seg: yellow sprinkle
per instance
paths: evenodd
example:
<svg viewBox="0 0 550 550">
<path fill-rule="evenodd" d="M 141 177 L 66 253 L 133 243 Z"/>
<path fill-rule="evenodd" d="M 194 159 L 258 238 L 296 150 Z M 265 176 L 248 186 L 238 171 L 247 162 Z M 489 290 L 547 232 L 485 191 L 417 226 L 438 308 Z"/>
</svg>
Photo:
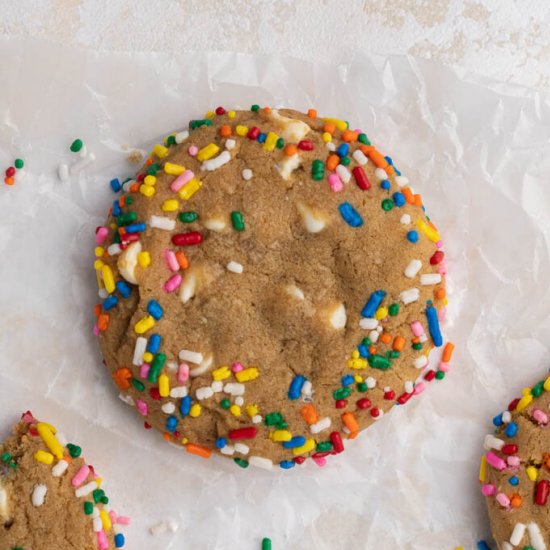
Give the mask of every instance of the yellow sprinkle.
<svg viewBox="0 0 550 550">
<path fill-rule="evenodd" d="M 276 430 L 270 433 L 270 439 L 277 442 L 284 442 L 289 441 L 292 439 L 292 435 L 290 431 L 286 430 Z"/>
<path fill-rule="evenodd" d="M 529 405 L 533 400 L 533 395 L 529 394 L 522 396 L 517 405 L 516 410 L 518 412 L 520 412 L 527 408 Z"/>
<path fill-rule="evenodd" d="M 101 486 L 103 482 L 103 478 L 101 477 L 97 477 L 95 480 L 97 484 L 98 488 L 101 488 Z"/>
<path fill-rule="evenodd" d="M 237 125 L 235 130 L 236 134 L 242 137 L 246 136 L 248 132 L 248 127 L 241 125 Z"/>
<path fill-rule="evenodd" d="M 205 161 L 211 158 L 219 152 L 220 148 L 215 143 L 210 143 L 198 151 L 196 159 L 201 162 Z"/>
<path fill-rule="evenodd" d="M 52 432 L 51 427 L 47 424 L 39 422 L 36 427 L 37 431 L 44 442 L 54 456 L 59 459 L 63 458 L 63 448 L 57 439 Z"/>
<path fill-rule="evenodd" d="M 293 454 L 296 456 L 312 451 L 315 447 L 315 440 L 313 439 L 309 439 L 301 446 L 293 449 Z"/>
<path fill-rule="evenodd" d="M 528 466 L 526 469 L 526 473 L 530 480 L 534 482 L 538 479 L 539 471 L 536 467 L 532 466 Z"/>
<path fill-rule="evenodd" d="M 447 304 L 449 303 L 447 298 L 445 298 L 443 304 L 445 306 L 449 305 Z"/>
<path fill-rule="evenodd" d="M 104 265 L 104 262 L 98 259 L 94 261 L 94 269 L 98 271 L 102 271 L 101 270 Z"/>
<path fill-rule="evenodd" d="M 377 320 L 381 320 L 385 319 L 388 315 L 389 313 L 387 308 L 385 307 L 379 307 L 375 314 L 375 319 Z"/>
<path fill-rule="evenodd" d="M 116 223 L 111 223 L 110 225 L 110 229 L 115 230 L 117 229 L 117 227 Z"/>
<path fill-rule="evenodd" d="M 204 118 L 208 118 L 209 119 L 213 118 L 215 114 L 214 111 L 209 111 L 205 114 Z"/>
<path fill-rule="evenodd" d="M 104 254 L 105 250 L 102 246 L 98 246 L 94 248 L 94 253 L 96 257 L 102 257 Z"/>
<path fill-rule="evenodd" d="M 202 186 L 202 181 L 195 178 L 193 178 L 177 192 L 180 199 L 185 200 L 189 200 Z"/>
<path fill-rule="evenodd" d="M 222 366 L 212 372 L 212 376 L 215 381 L 218 381 L 226 379 L 230 377 L 231 375 L 231 371 L 228 366 Z"/>
<path fill-rule="evenodd" d="M 237 417 L 241 415 L 241 409 L 239 405 L 234 404 L 232 405 L 231 405 L 230 409 L 229 409 L 232 414 Z"/>
<path fill-rule="evenodd" d="M 113 273 L 111 269 L 108 265 L 104 265 L 101 269 L 102 274 L 105 288 L 109 294 L 113 293 L 115 289 L 115 283 Z"/>
<path fill-rule="evenodd" d="M 184 437 L 181 440 L 181 444 L 184 445 L 185 445 L 189 442 L 188 438 Z"/>
<path fill-rule="evenodd" d="M 166 162 L 164 166 L 164 169 L 165 173 L 172 175 L 176 175 L 176 176 L 180 175 L 185 171 L 185 167 L 184 166 L 168 162 Z"/>
<path fill-rule="evenodd" d="M 325 132 L 322 134 L 322 138 L 325 143 L 331 142 L 332 140 L 332 136 L 329 132 Z"/>
<path fill-rule="evenodd" d="M 148 175 L 144 178 L 143 183 L 146 185 L 150 186 L 154 186 L 156 183 L 157 179 L 155 176 L 151 175 Z"/>
<path fill-rule="evenodd" d="M 359 351 L 356 349 L 352 352 L 351 357 L 347 362 L 348 367 L 354 369 L 363 369 L 367 368 L 368 364 L 366 359 L 360 357 Z"/>
<path fill-rule="evenodd" d="M 416 222 L 419 228 L 431 241 L 436 242 L 440 241 L 441 239 L 439 233 L 425 222 L 420 219 Z"/>
<path fill-rule="evenodd" d="M 166 212 L 170 212 L 178 210 L 179 206 L 179 202 L 175 199 L 168 199 L 163 202 L 162 206 L 162 210 Z"/>
<path fill-rule="evenodd" d="M 150 363 L 153 359 L 153 354 L 149 352 L 145 352 L 143 355 L 143 361 L 146 363 Z"/>
<path fill-rule="evenodd" d="M 258 405 L 254 404 L 250 404 L 246 406 L 246 411 L 248 415 L 252 418 L 253 417 L 259 413 L 259 409 Z"/>
<path fill-rule="evenodd" d="M 324 118 L 322 118 L 323 121 L 334 124 L 337 128 L 339 130 L 343 132 L 344 131 L 349 128 L 348 127 L 348 123 L 340 119 L 328 117 Z"/>
<path fill-rule="evenodd" d="M 263 149 L 270 152 L 274 150 L 276 146 L 276 144 L 279 138 L 279 136 L 273 132 L 269 132 L 266 138 L 264 145 L 263 144 Z"/>
<path fill-rule="evenodd" d="M 39 462 L 47 465 L 51 465 L 53 462 L 54 458 L 53 454 L 50 453 L 42 450 L 38 450 L 34 455 L 35 460 Z"/>
<path fill-rule="evenodd" d="M 545 380 L 544 387 L 545 391 L 550 391 L 550 376 Z"/>
<path fill-rule="evenodd" d="M 198 403 L 194 403 L 190 408 L 189 415 L 194 418 L 198 417 L 201 415 L 202 409 L 201 405 Z"/>
<path fill-rule="evenodd" d="M 245 382 L 253 380 L 259 377 L 259 371 L 256 367 L 252 367 L 236 372 L 235 376 L 239 382 Z"/>
<path fill-rule="evenodd" d="M 138 263 L 142 268 L 146 268 L 150 265 L 151 261 L 151 257 L 149 252 L 145 251 L 143 251 L 138 254 Z"/>
<path fill-rule="evenodd" d="M 98 284 L 98 288 L 101 289 L 103 288 L 103 282 L 99 275 L 99 271 L 96 270 L 96 279 Z"/>
<path fill-rule="evenodd" d="M 151 315 L 147 315 L 135 324 L 134 329 L 137 334 L 142 334 L 154 327 L 155 323 L 155 319 Z"/>
<path fill-rule="evenodd" d="M 156 144 L 153 148 L 153 152 L 155 153 L 157 157 L 161 158 L 165 158 L 168 154 L 169 152 L 168 148 L 160 144 Z"/>
<path fill-rule="evenodd" d="M 155 193 L 155 189 L 153 186 L 149 185 L 141 185 L 139 189 L 140 193 L 149 198 L 151 198 Z"/>
<path fill-rule="evenodd" d="M 363 381 L 363 377 L 360 375 L 355 375 L 354 377 L 354 381 L 357 383 L 362 383 Z"/>
<path fill-rule="evenodd" d="M 463 550 L 463 547 L 459 546 L 454 549 L 456 550 Z"/>
<path fill-rule="evenodd" d="M 105 532 L 108 532 L 112 527 L 111 520 L 106 510 L 102 509 L 99 514 L 101 519 L 102 525 Z"/>
<path fill-rule="evenodd" d="M 227 113 L 229 118 L 232 119 L 234 119 L 236 115 L 236 112 L 232 110 Z"/>
<path fill-rule="evenodd" d="M 484 483 L 486 479 L 487 468 L 487 464 L 485 456 L 482 456 L 479 471 L 479 478 L 480 482 Z"/>
<path fill-rule="evenodd" d="M 159 393 L 161 397 L 168 397 L 170 393 L 170 384 L 169 377 L 165 374 L 164 373 L 159 376 L 158 380 L 159 388 Z"/>
</svg>

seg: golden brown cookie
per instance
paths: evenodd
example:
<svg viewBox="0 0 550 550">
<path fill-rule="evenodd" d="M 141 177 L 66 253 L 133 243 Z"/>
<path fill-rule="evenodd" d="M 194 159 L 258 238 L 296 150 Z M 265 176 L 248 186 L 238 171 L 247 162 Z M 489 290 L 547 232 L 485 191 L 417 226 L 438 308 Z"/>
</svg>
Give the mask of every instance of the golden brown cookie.
<svg viewBox="0 0 550 550">
<path fill-rule="evenodd" d="M 90 464 L 85 463 L 80 447 L 66 441 L 64 436 L 49 424 L 37 420 L 28 411 L 13 429 L 13 434 L 0 447 L 0 549 L 5 550 L 105 550 L 123 547 L 125 542 L 120 527 L 128 522 L 127 518 L 117 516 L 108 504 L 109 500 L 101 486 L 101 481 Z"/>
<path fill-rule="evenodd" d="M 545 550 L 550 547 L 550 430 L 548 426 L 550 410 L 550 377 L 523 391 L 522 397 L 511 402 L 507 410 L 493 419 L 495 432 L 486 436 L 485 445 L 486 452 L 482 458 L 480 477 L 482 484 L 482 493 L 486 498 L 493 535 L 500 550 L 524 549 Z"/>
<path fill-rule="evenodd" d="M 114 201 L 106 226 L 98 228 L 95 266 L 103 302 L 96 307 L 96 329 L 106 364 L 125 401 L 142 416 L 146 427 L 159 428 L 166 440 L 186 446 L 187 451 L 207 457 L 214 451 L 234 459 L 238 465 L 289 468 L 311 456 L 322 466 L 326 455 L 343 451 L 345 442 L 376 421 L 396 403 L 403 404 L 425 387 L 417 382 L 423 370 L 427 380 L 443 378 L 453 345 L 446 348 L 446 362 L 438 370 L 428 367 L 428 354 L 433 345 L 442 346 L 439 319 L 445 307 L 445 261 L 439 234 L 424 212 L 420 196 L 414 193 L 406 178 L 371 143 L 363 131 L 349 129 L 347 122 L 286 110 L 252 107 L 250 111 L 226 111 L 220 107 L 204 119 L 191 121 L 189 130 L 167 136 L 164 144 L 156 145 L 142 171 L 122 185 L 114 179 L 110 186 L 123 193 Z"/>
</svg>

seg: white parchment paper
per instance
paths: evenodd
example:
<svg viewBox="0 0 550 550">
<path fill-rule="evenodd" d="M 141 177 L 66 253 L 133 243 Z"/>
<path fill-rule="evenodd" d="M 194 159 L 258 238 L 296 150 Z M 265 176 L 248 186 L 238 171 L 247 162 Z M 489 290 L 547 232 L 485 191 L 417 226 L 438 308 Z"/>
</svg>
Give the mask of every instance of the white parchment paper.
<svg viewBox="0 0 550 550">
<path fill-rule="evenodd" d="M 0 185 L 0 431 L 2 437 L 25 409 L 57 425 L 86 451 L 86 456 L 107 479 L 106 488 L 117 510 L 133 516 L 134 524 L 126 530 L 129 549 L 259 549 L 262 536 L 272 537 L 274 549 L 419 549 L 473 548 L 476 540 L 488 537 L 487 519 L 476 479 L 483 435 L 490 429 L 490 419 L 514 396 L 545 374 L 550 358 L 549 234 L 550 230 L 550 99 L 526 89 L 497 83 L 412 58 L 354 56 L 342 67 L 313 65 L 295 60 L 228 53 L 186 54 L 182 56 L 106 54 L 69 50 L 43 42 L 7 40 L 0 43 L 0 165 L 3 171 L 17 157 L 25 158 L 27 176 L 12 187 Z M 158 433 L 145 432 L 133 411 L 122 402 L 103 368 L 92 332 L 92 307 L 97 298 L 92 255 L 94 228 L 102 222 L 113 196 L 107 184 L 114 175 L 123 178 L 136 171 L 127 163 L 125 146 L 147 149 L 155 140 L 218 105 L 247 108 L 253 103 L 317 108 L 320 114 L 344 117 L 363 129 L 411 180 L 444 237 L 450 272 L 447 335 L 458 345 L 451 371 L 443 382 L 432 382 L 424 395 L 393 411 L 321 470 L 312 463 L 288 472 L 239 469 L 223 458 L 205 461 L 165 444 Z M 55 175 L 59 163 L 73 160 L 67 146 L 79 136 L 98 160 L 76 178 L 62 184 Z M 169 518 L 179 523 L 180 531 L 152 537 L 147 528 Z"/>
</svg>

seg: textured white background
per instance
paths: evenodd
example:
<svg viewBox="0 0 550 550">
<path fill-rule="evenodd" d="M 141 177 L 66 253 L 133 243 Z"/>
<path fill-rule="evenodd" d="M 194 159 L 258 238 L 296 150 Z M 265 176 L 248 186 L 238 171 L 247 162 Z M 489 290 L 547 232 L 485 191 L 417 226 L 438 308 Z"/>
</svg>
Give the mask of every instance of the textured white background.
<svg viewBox="0 0 550 550">
<path fill-rule="evenodd" d="M 311 2 L 40 2 L 35 0 L 1 5 L 0 28 L 7 39 L 0 42 L 0 160 L 3 167 L 19 154 L 28 161 L 29 177 L 12 188 L 0 187 L 0 306 L 0 423 L 3 434 L 22 408 L 30 408 L 60 426 L 88 451 L 88 456 L 105 476 L 115 505 L 136 519 L 129 533 L 129 548 L 258 549 L 261 536 L 272 536 L 275 548 L 440 550 L 462 544 L 467 550 L 488 531 L 475 477 L 481 441 L 491 418 L 520 388 L 545 373 L 548 355 L 550 194 L 546 183 L 550 172 L 549 46 L 544 31 L 550 9 L 545 2 Z M 285 476 L 238 470 L 223 461 L 204 462 L 167 447 L 152 449 L 156 434 L 144 434 L 136 419 L 117 398 L 102 370 L 90 331 L 93 277 L 90 269 L 93 228 L 101 222 L 110 194 L 105 184 L 110 176 L 129 172 L 120 144 L 141 145 L 218 103 L 248 105 L 255 102 L 275 104 L 279 102 L 346 116 L 365 127 L 377 143 L 411 176 L 447 241 L 454 293 L 448 330 L 459 346 L 453 371 L 445 382 L 431 385 L 427 396 L 391 414 L 322 472 L 312 465 Z M 52 175 L 74 136 L 82 136 L 99 158 L 85 176 L 62 186 Z M 146 528 L 171 516 L 182 525 L 177 536 L 151 537 Z M 225 49 L 297 57 L 314 63 L 286 61 L 278 57 L 205 55 L 208 51 Z"/>
</svg>

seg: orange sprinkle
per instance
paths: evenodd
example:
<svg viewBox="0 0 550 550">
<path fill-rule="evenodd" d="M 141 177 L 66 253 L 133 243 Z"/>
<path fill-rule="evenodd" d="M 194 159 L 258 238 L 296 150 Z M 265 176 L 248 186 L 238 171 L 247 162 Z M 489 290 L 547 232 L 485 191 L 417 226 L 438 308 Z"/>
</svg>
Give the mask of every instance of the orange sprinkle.
<svg viewBox="0 0 550 550">
<path fill-rule="evenodd" d="M 102 311 L 102 307 L 101 304 L 96 304 L 94 307 L 94 315 L 96 318 L 100 315 Z"/>
<path fill-rule="evenodd" d="M 523 501 L 523 499 L 519 494 L 515 493 L 511 495 L 510 499 L 510 503 L 512 507 L 517 508 L 521 506 Z"/>
<path fill-rule="evenodd" d="M 455 345 L 451 342 L 447 342 L 444 348 L 442 356 L 442 361 L 446 363 L 450 362 L 453 354 L 454 349 Z"/>
<path fill-rule="evenodd" d="M 264 112 L 268 113 L 269 114 L 270 114 L 272 110 L 271 107 L 267 106 L 263 108 Z"/>
<path fill-rule="evenodd" d="M 232 135 L 232 130 L 230 126 L 228 125 L 224 125 L 220 128 L 219 132 L 221 137 L 228 137 Z"/>
<path fill-rule="evenodd" d="M 326 164 L 327 169 L 333 171 L 335 170 L 338 165 L 340 161 L 340 157 L 339 156 L 335 154 L 331 154 L 328 158 Z"/>
<path fill-rule="evenodd" d="M 366 155 L 369 156 L 370 152 L 376 149 L 371 145 L 362 145 L 358 148 Z"/>
<path fill-rule="evenodd" d="M 399 352 L 403 350 L 405 345 L 405 339 L 401 336 L 396 336 L 393 343 L 392 349 Z"/>
<path fill-rule="evenodd" d="M 345 130 L 342 134 L 342 139 L 343 141 L 348 143 L 357 141 L 358 137 L 358 133 L 354 131 L 350 130 Z"/>
<path fill-rule="evenodd" d="M 550 469 L 550 454 L 544 452 L 543 457 L 546 468 Z"/>
<path fill-rule="evenodd" d="M 308 117 L 313 118 L 313 119 L 317 118 L 317 110 L 315 109 L 309 109 L 307 113 Z"/>
<path fill-rule="evenodd" d="M 101 313 L 98 317 L 97 324 L 98 322 L 98 327 L 100 331 L 104 331 L 108 329 L 110 319 L 109 314 L 105 313 Z"/>
<path fill-rule="evenodd" d="M 136 193 L 139 191 L 140 183 L 136 182 L 137 183 L 132 184 L 129 188 L 131 193 Z"/>
<path fill-rule="evenodd" d="M 117 230 L 117 231 L 121 237 L 125 235 L 126 233 L 126 231 L 124 227 L 119 227 Z"/>
<path fill-rule="evenodd" d="M 153 160 L 150 156 L 146 161 L 146 165 L 149 166 L 151 166 L 153 164 Z"/>
<path fill-rule="evenodd" d="M 393 166 L 390 164 L 389 163 L 386 169 L 385 169 L 388 175 L 393 175 L 395 171 Z"/>
<path fill-rule="evenodd" d="M 377 350 L 376 346 L 371 345 L 368 350 L 370 354 L 375 354 Z"/>
<path fill-rule="evenodd" d="M 211 454 L 212 454 L 212 450 L 203 446 L 197 444 L 189 443 L 185 446 L 185 447 L 188 453 L 194 454 L 200 456 L 204 458 L 210 458 Z"/>
<path fill-rule="evenodd" d="M 336 128 L 335 124 L 326 122 L 323 128 L 323 131 L 332 134 L 335 132 Z"/>
<path fill-rule="evenodd" d="M 69 456 L 71 455 L 66 455 L 62 458 L 69 464 L 73 463 L 72 462 L 72 457 Z"/>
<path fill-rule="evenodd" d="M 389 333 L 385 332 L 380 336 L 380 341 L 385 344 L 389 344 L 392 340 L 392 336 Z"/>
<path fill-rule="evenodd" d="M 414 204 L 419 207 L 422 207 L 422 199 L 420 194 L 415 194 L 414 197 Z"/>
<path fill-rule="evenodd" d="M 184 252 L 180 251 L 179 251 L 174 255 L 176 255 L 176 259 L 180 267 L 184 270 L 188 268 L 189 266 L 189 261 L 186 256 Z"/>
<path fill-rule="evenodd" d="M 124 194 L 123 196 L 119 198 L 119 205 L 122 206 L 120 207 L 125 206 L 126 201 L 126 197 Z"/>
<path fill-rule="evenodd" d="M 313 405 L 309 404 L 305 404 L 300 411 L 300 412 L 304 420 L 310 425 L 315 424 L 318 420 L 318 415 L 316 410 Z"/>
<path fill-rule="evenodd" d="M 130 388 L 130 378 L 132 377 L 132 373 L 130 369 L 126 367 L 123 367 L 116 370 L 112 375 L 114 381 L 119 388 L 124 390 Z"/>
<path fill-rule="evenodd" d="M 171 438 L 171 434 L 167 432 L 164 432 L 162 435 L 165 441 L 170 442 Z"/>
<path fill-rule="evenodd" d="M 446 294 L 446 290 L 443 288 L 438 288 L 434 291 L 434 295 L 436 299 L 441 300 L 445 298 Z"/>
<path fill-rule="evenodd" d="M 347 412 L 341 415 L 342 420 L 345 426 L 349 429 L 350 433 L 349 438 L 352 439 L 356 436 L 359 430 L 359 426 L 355 416 L 352 412 Z"/>
<path fill-rule="evenodd" d="M 285 155 L 290 156 L 291 156 L 295 155 L 298 151 L 298 149 L 296 145 L 294 144 L 289 144 L 285 146 L 284 151 Z"/>
<path fill-rule="evenodd" d="M 420 341 L 419 337 L 415 337 L 410 341 L 414 344 L 416 344 L 420 342 Z"/>
<path fill-rule="evenodd" d="M 15 181 L 14 177 L 5 177 L 4 180 L 7 185 L 14 185 Z"/>
<path fill-rule="evenodd" d="M 402 187 L 401 191 L 405 198 L 406 202 L 410 204 L 414 204 L 414 196 L 410 188 L 408 187 Z"/>
<path fill-rule="evenodd" d="M 382 154 L 375 149 L 373 148 L 369 151 L 368 155 L 369 157 L 376 166 L 383 169 L 386 169 L 389 165 L 388 163 Z"/>
</svg>

